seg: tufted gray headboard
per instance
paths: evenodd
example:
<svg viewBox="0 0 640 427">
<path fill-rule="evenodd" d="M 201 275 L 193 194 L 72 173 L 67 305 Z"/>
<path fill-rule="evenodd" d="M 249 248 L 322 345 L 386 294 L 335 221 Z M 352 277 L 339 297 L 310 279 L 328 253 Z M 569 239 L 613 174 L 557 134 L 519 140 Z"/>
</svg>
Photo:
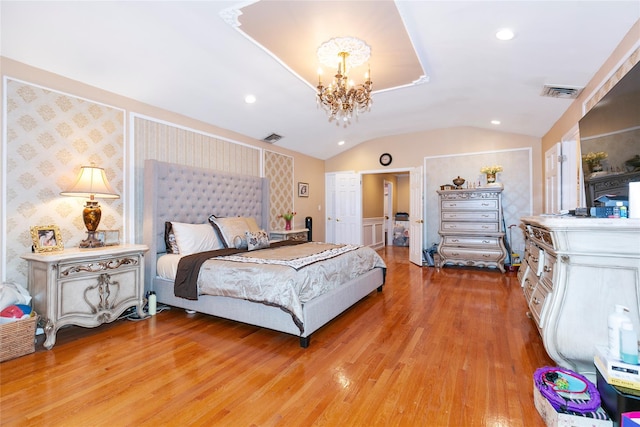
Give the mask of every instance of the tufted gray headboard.
<svg viewBox="0 0 640 427">
<path fill-rule="evenodd" d="M 211 214 L 221 217 L 237 216 L 254 217 L 259 225 L 268 232 L 269 214 L 269 184 L 266 178 L 226 173 L 214 170 L 163 162 L 147 159 L 144 166 L 144 189 L 143 242 L 149 247 L 145 261 L 145 290 L 152 289 L 152 284 L 156 274 L 156 262 L 158 254 L 166 253 L 164 239 L 165 221 L 173 221 L 196 224 L 206 223 Z"/>
</svg>

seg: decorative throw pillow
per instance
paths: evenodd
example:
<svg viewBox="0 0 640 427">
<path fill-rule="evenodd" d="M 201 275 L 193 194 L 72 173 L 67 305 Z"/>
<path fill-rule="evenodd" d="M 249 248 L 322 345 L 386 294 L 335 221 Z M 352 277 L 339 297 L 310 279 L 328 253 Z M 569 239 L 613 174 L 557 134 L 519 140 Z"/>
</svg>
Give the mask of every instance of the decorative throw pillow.
<svg viewBox="0 0 640 427">
<path fill-rule="evenodd" d="M 244 236 L 245 232 L 250 230 L 249 225 L 244 217 L 232 217 L 218 218 L 213 215 L 209 215 L 209 221 L 213 227 L 218 232 L 221 239 L 227 248 L 234 248 L 234 238 L 237 236 Z"/>
<path fill-rule="evenodd" d="M 175 235 L 175 239 L 181 255 L 185 255 L 212 250 L 221 249 L 225 247 L 212 227 L 208 224 L 189 224 L 176 222 L 172 222 L 172 228 Z"/>
<path fill-rule="evenodd" d="M 168 221 L 165 224 L 165 232 L 164 237 L 166 248 L 167 253 L 180 254 L 179 249 L 177 244 L 175 240 L 175 235 L 173 231 L 172 223 Z"/>
<path fill-rule="evenodd" d="M 248 248 L 249 251 L 266 248 L 270 247 L 268 234 L 263 230 L 255 232 L 249 231 L 245 232 Z"/>
<path fill-rule="evenodd" d="M 238 235 L 234 237 L 233 243 L 233 247 L 237 249 L 247 249 L 248 245 L 246 237 Z"/>
</svg>

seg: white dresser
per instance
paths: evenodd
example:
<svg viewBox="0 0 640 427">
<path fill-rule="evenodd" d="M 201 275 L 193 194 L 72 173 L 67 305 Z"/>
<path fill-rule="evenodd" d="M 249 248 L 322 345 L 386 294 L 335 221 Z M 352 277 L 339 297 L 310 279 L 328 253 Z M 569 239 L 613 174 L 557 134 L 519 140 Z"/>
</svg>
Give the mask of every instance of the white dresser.
<svg viewBox="0 0 640 427">
<path fill-rule="evenodd" d="M 640 219 L 621 219 L 531 216 L 521 218 L 526 237 L 525 252 L 518 274 L 529 309 L 530 316 L 535 322 L 549 356 L 559 365 L 594 378 L 594 345 L 608 346 L 607 318 L 617 303 L 629 307 L 635 330 L 640 332 Z"/>
<path fill-rule="evenodd" d="M 86 327 L 93 327 L 116 320 L 128 307 L 136 306 L 139 317 L 143 317 L 144 259 L 143 255 L 147 248 L 143 245 L 121 245 L 92 249 L 73 248 L 58 252 L 24 254 L 22 257 L 28 261 L 28 286 L 33 299 L 34 310 L 41 316 L 46 336 L 44 345 L 48 350 L 55 345 L 57 331 L 60 327 L 71 324 Z"/>
<path fill-rule="evenodd" d="M 489 187 L 466 190 L 443 190 L 437 191 L 440 198 L 440 224 L 439 233 L 441 238 L 438 250 L 443 266 L 447 264 L 478 267 L 492 267 L 504 272 L 504 261 L 507 255 L 504 243 L 504 234 L 502 222 L 501 187 Z"/>
</svg>

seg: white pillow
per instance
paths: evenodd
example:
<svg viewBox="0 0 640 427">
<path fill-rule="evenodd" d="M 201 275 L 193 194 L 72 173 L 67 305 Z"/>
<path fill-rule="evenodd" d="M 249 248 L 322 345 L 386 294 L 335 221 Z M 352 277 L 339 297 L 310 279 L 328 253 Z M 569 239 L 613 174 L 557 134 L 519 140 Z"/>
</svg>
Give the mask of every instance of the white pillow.
<svg viewBox="0 0 640 427">
<path fill-rule="evenodd" d="M 176 222 L 172 222 L 172 226 L 176 241 L 181 255 L 185 255 L 212 250 L 221 249 L 225 247 L 219 238 L 217 234 L 210 224 L 189 224 Z"/>
</svg>

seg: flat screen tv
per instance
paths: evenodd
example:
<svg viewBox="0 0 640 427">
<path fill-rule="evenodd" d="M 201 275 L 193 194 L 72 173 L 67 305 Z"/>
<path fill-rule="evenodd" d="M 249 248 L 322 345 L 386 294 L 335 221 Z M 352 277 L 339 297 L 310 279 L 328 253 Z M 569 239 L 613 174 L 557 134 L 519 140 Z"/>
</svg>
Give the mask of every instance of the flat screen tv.
<svg viewBox="0 0 640 427">
<path fill-rule="evenodd" d="M 580 144 L 586 207 L 596 206 L 595 200 L 602 195 L 628 196 L 629 182 L 640 181 L 640 63 L 635 65 L 579 122 Z"/>
</svg>

